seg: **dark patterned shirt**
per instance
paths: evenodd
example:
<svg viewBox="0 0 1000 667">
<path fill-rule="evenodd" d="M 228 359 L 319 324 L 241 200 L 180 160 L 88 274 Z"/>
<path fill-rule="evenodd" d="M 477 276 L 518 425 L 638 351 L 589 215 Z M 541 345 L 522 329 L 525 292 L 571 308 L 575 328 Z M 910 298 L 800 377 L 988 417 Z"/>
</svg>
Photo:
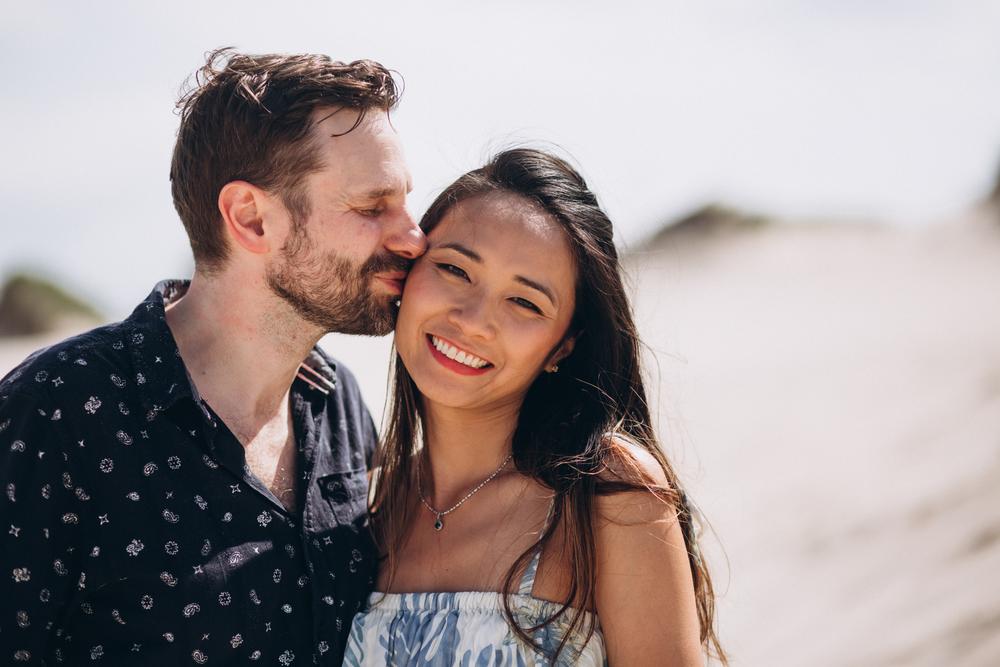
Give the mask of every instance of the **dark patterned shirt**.
<svg viewBox="0 0 1000 667">
<path fill-rule="evenodd" d="M 0 612 L 0 664 L 184 665 L 193 664 L 339 665 L 353 615 L 374 585 L 375 555 L 366 524 L 367 468 L 377 433 L 353 377 L 316 349 L 305 362 L 326 380 L 295 380 L 290 393 L 297 450 L 299 511 L 291 514 L 248 469 L 241 444 L 196 393 L 165 320 L 164 304 L 187 289 L 182 282 L 164 282 L 123 322 L 102 327 L 35 353 L 0 382 L 0 464 L 5 492 L 0 501 Z"/>
</svg>

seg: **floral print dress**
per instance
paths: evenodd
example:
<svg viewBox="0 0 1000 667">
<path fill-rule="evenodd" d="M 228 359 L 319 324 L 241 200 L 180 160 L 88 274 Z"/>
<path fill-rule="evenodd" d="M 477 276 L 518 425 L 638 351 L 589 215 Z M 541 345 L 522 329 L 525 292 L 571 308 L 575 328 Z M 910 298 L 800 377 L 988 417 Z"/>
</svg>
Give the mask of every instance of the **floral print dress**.
<svg viewBox="0 0 1000 667">
<path fill-rule="evenodd" d="M 567 632 L 574 610 L 570 609 L 555 621 L 533 633 L 534 641 L 546 650 L 543 655 L 518 638 L 511 629 L 503 613 L 503 595 L 495 592 L 468 591 L 464 592 L 376 593 L 370 595 L 368 609 L 354 616 L 344 663 L 345 667 L 385 665 L 395 667 L 539 667 L 552 664 L 550 657 Z M 595 615 L 583 611 L 583 629 L 594 623 L 594 634 L 584 643 L 585 633 L 570 637 L 555 664 L 585 667 L 607 666 L 603 635 Z M 523 628 L 537 625 L 558 610 L 561 605 L 533 597 L 531 593 L 541 553 L 538 549 L 522 576 L 517 593 L 511 596 L 512 606 Z"/>
</svg>

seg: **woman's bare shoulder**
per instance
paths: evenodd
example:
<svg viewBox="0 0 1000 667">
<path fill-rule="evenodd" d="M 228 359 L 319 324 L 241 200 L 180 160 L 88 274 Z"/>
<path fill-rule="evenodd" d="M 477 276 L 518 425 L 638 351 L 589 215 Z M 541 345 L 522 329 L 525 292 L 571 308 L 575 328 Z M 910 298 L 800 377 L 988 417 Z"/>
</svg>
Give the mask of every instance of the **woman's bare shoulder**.
<svg viewBox="0 0 1000 667">
<path fill-rule="evenodd" d="M 611 483 L 609 493 L 599 493 L 595 501 L 598 519 L 595 526 L 595 542 L 598 564 L 596 605 L 612 662 L 627 664 L 663 664 L 694 665 L 700 660 L 699 623 L 686 541 L 678 519 L 677 492 L 659 458 L 646 448 L 626 438 L 615 437 L 604 480 Z M 630 486 L 631 490 L 618 490 L 622 484 Z"/>
<path fill-rule="evenodd" d="M 629 522 L 642 522 L 676 517 L 676 505 L 674 501 L 674 492 L 663 465 L 654 453 L 642 445 L 627 437 L 615 434 L 608 437 L 609 452 L 604 469 L 598 476 L 608 490 L 598 494 L 595 502 L 598 513 L 606 518 L 615 518 Z"/>
</svg>

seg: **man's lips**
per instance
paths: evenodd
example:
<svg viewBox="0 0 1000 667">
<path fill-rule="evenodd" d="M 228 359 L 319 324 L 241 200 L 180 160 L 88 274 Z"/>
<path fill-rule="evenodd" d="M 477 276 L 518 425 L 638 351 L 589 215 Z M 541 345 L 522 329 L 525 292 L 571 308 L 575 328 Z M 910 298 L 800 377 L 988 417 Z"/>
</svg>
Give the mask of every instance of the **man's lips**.
<svg viewBox="0 0 1000 667">
<path fill-rule="evenodd" d="M 396 294 L 401 294 L 405 283 L 406 273 L 394 272 L 395 273 L 381 274 L 377 274 L 376 278 L 391 289 Z"/>
</svg>

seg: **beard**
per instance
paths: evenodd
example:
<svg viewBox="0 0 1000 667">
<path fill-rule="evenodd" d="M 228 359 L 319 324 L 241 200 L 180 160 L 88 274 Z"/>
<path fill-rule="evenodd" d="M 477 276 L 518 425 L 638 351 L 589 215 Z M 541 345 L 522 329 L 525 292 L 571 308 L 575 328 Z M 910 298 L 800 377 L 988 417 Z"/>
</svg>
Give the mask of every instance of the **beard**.
<svg viewBox="0 0 1000 667">
<path fill-rule="evenodd" d="M 383 336 L 393 331 L 397 310 L 395 303 L 400 296 L 383 293 L 373 293 L 373 281 L 376 274 L 389 271 L 407 271 L 411 262 L 403 257 L 387 253 L 374 255 L 359 266 L 334 252 L 320 253 L 312 251 L 304 223 L 295 220 L 291 236 L 282 248 L 280 262 L 268 268 L 265 279 L 272 292 L 289 304 L 299 316 L 328 333 L 332 332 L 355 335 Z"/>
</svg>

